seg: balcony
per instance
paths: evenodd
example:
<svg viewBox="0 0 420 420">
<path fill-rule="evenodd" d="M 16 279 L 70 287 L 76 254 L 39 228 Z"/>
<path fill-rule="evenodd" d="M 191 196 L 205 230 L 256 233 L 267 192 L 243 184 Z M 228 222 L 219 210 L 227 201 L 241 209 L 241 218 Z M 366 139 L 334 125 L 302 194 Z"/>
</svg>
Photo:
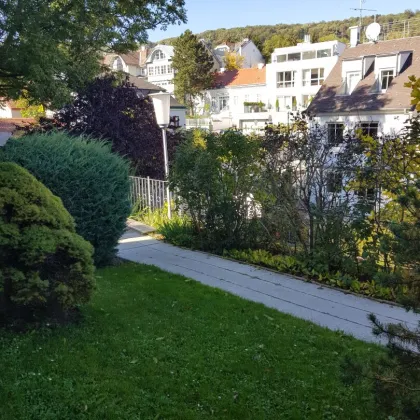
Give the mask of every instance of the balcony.
<svg viewBox="0 0 420 420">
<path fill-rule="evenodd" d="M 266 108 L 264 103 L 260 102 L 244 102 L 244 113 L 260 113 L 267 112 Z"/>
</svg>

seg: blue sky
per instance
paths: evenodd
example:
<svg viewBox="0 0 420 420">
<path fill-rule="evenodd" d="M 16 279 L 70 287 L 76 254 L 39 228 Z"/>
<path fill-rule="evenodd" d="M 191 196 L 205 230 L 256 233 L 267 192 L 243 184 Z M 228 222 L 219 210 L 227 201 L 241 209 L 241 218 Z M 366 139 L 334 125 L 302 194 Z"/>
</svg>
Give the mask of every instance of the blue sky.
<svg viewBox="0 0 420 420">
<path fill-rule="evenodd" d="M 184 25 L 169 26 L 167 31 L 154 30 L 149 32 L 149 39 L 155 42 L 168 37 L 178 36 L 188 28 L 195 33 L 210 29 L 227 28 L 251 25 L 267 25 L 281 23 L 304 23 L 342 19 L 352 16 L 358 16 L 358 12 L 350 9 L 359 7 L 359 0 L 186 0 L 188 23 Z M 377 9 L 379 14 L 396 13 L 402 12 L 407 9 L 420 9 L 420 4 L 418 0 L 365 0 L 363 7 L 369 9 Z M 364 12 L 370 14 L 374 12 Z"/>
</svg>

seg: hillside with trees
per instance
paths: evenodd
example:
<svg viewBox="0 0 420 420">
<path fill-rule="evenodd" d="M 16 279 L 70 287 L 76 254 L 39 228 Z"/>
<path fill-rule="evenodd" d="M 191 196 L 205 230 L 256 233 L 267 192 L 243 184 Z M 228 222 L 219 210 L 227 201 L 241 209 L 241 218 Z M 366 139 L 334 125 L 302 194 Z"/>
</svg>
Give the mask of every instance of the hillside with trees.
<svg viewBox="0 0 420 420">
<path fill-rule="evenodd" d="M 325 21 L 302 24 L 290 24 L 264 25 L 240 27 L 226 29 L 222 28 L 214 30 L 208 30 L 195 35 L 199 38 L 203 38 L 209 41 L 215 46 L 223 42 L 237 42 L 245 38 L 249 38 L 253 40 L 263 53 L 267 60 L 270 54 L 274 48 L 283 47 L 293 45 L 302 40 L 305 33 L 309 33 L 313 42 L 318 42 L 337 39 L 348 43 L 349 31 L 349 27 L 359 24 L 359 17 L 351 17 L 344 20 Z M 382 25 L 387 25 L 387 39 L 399 37 L 401 31 L 404 26 L 403 21 L 412 21 L 410 27 L 410 36 L 420 35 L 420 10 L 407 10 L 402 13 L 397 14 L 377 15 L 376 21 Z M 374 22 L 375 17 L 372 15 L 363 17 L 363 24 L 364 26 Z M 176 38 L 169 38 L 161 41 L 161 43 L 172 45 Z"/>
</svg>

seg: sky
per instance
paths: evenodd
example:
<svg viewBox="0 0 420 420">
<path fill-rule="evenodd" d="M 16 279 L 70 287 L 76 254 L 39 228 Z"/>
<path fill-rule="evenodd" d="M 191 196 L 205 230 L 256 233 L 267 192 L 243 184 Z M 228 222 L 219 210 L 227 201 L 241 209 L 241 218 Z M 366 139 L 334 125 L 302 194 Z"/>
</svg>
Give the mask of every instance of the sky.
<svg viewBox="0 0 420 420">
<path fill-rule="evenodd" d="M 162 39 L 178 36 L 189 28 L 194 34 L 211 29 L 240 27 L 250 25 L 271 25 L 279 23 L 303 23 L 345 19 L 351 16 L 359 16 L 359 12 L 350 8 L 360 8 L 360 0 L 185 0 L 188 20 L 187 24 L 169 26 L 166 31 L 157 30 L 148 32 L 150 41 L 156 42 Z M 399 13 L 407 9 L 420 9 L 420 4 L 419 0 L 364 0 L 363 7 L 367 9 L 376 9 L 378 14 Z M 363 12 L 370 15 L 376 12 Z"/>
</svg>

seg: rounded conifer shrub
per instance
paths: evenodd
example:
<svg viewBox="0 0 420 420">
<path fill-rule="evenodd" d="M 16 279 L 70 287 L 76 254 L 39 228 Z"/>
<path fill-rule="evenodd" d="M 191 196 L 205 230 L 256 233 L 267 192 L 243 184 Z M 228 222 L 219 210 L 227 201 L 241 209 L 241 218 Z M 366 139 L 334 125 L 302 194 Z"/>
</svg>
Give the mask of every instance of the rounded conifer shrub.
<svg viewBox="0 0 420 420">
<path fill-rule="evenodd" d="M 129 165 L 127 161 L 111 151 L 111 147 L 109 143 L 81 136 L 77 137 L 71 136 L 64 132 L 34 134 L 9 140 L 0 155 L 0 160 L 14 162 L 24 167 L 61 199 L 65 207 L 75 220 L 77 233 L 90 242 L 94 247 L 94 260 L 96 265 L 104 265 L 113 257 L 119 237 L 124 233 L 126 219 L 130 212 L 129 193 L 130 189 L 129 178 Z"/>
<path fill-rule="evenodd" d="M 89 301 L 94 286 L 93 246 L 75 232 L 75 225 L 71 216 L 64 207 L 61 200 L 26 170 L 13 163 L 0 163 L 0 314 L 2 319 L 36 319 L 44 317 L 53 318 L 64 318 L 78 305 Z"/>
</svg>

